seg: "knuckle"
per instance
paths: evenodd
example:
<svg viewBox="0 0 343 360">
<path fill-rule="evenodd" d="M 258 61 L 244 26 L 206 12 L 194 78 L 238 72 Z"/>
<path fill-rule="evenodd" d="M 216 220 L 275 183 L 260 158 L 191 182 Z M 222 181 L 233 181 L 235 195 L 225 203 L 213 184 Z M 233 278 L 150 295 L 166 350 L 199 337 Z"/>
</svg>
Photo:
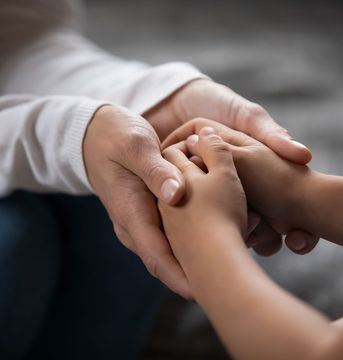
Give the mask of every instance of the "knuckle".
<svg viewBox="0 0 343 360">
<path fill-rule="evenodd" d="M 280 132 L 284 134 L 286 130 L 277 125 L 266 110 L 259 104 L 248 101 L 243 104 L 241 104 L 237 112 L 236 123 L 239 130 L 247 134 L 252 135 L 261 124 L 264 123 L 270 125 L 263 130 L 265 136 L 267 136 L 266 132 L 270 129 L 269 131 L 274 133 L 276 132 Z"/>
<path fill-rule="evenodd" d="M 147 269 L 152 276 L 156 278 L 159 278 L 158 264 L 156 258 L 152 256 L 146 256 L 146 257 L 142 259 Z"/>
<path fill-rule="evenodd" d="M 136 225 L 139 218 L 140 214 L 138 209 L 135 209 L 130 206 L 127 206 L 123 205 L 123 207 L 119 213 L 118 214 L 116 219 L 118 224 L 122 228 L 127 232 L 132 232 Z"/>
<path fill-rule="evenodd" d="M 242 186 L 236 170 L 234 166 L 233 167 L 231 163 L 225 164 L 227 163 L 223 163 L 222 165 L 217 167 L 216 171 L 216 175 L 217 175 L 219 180 L 218 181 L 225 183 L 237 184 L 238 187 Z"/>
<path fill-rule="evenodd" d="M 217 134 L 213 133 L 213 134 L 206 135 L 206 138 L 204 139 L 208 139 L 206 140 L 212 143 L 214 143 L 222 141 L 221 137 Z"/>
<path fill-rule="evenodd" d="M 130 250 L 130 251 L 135 252 L 135 250 L 130 238 L 127 232 L 124 227 L 123 227 L 117 223 L 116 222 L 113 226 L 115 234 L 118 239 L 124 246 Z"/>
<path fill-rule="evenodd" d="M 233 168 L 226 166 L 225 167 L 221 167 L 219 171 L 220 171 L 221 175 L 226 181 L 236 185 L 240 187 L 242 186 L 239 178 L 236 171 Z"/>
<path fill-rule="evenodd" d="M 221 137 L 217 135 L 210 135 L 208 141 L 209 139 L 209 143 L 208 145 L 211 150 L 216 153 L 223 154 L 227 154 L 231 152 L 229 144 L 223 141 Z"/>
<path fill-rule="evenodd" d="M 273 120 L 268 112 L 261 105 L 251 102 L 249 102 L 245 107 L 242 113 L 243 115 L 243 124 L 244 122 L 247 130 L 253 128 L 256 123 L 262 121 L 267 121 L 273 125 L 270 130 L 264 131 L 265 137 L 279 135 L 289 135 L 288 130 L 280 126 Z"/>
<path fill-rule="evenodd" d="M 121 226 L 116 222 L 113 223 L 113 228 L 115 233 L 118 238 L 118 239 L 122 241 L 126 236 L 126 232 L 123 228 L 122 226 Z"/>
<path fill-rule="evenodd" d="M 129 227 L 130 223 L 130 219 L 132 219 L 131 212 L 131 208 L 122 204 L 117 204 L 117 206 L 114 204 L 110 204 L 111 210 L 110 209 L 111 215 L 110 215 L 113 225 L 114 225 L 116 230 L 119 230 L 120 234 L 127 234 Z"/>
<path fill-rule="evenodd" d="M 109 203 L 106 203 L 105 208 L 107 212 L 108 217 L 109 217 L 113 224 L 119 225 L 117 221 L 117 217 L 115 209 L 115 207 L 111 202 L 107 202 Z"/>
<path fill-rule="evenodd" d="M 186 122 L 194 129 L 194 133 L 196 133 L 202 128 L 206 126 L 217 128 L 219 123 L 213 120 L 203 117 L 196 117 Z"/>
<path fill-rule="evenodd" d="M 290 137 L 289 134 L 288 130 L 279 126 L 276 127 L 268 131 L 265 131 L 264 134 L 264 138 L 267 140 L 276 136 L 285 136 Z"/>
<path fill-rule="evenodd" d="M 241 107 L 240 108 L 238 112 L 238 122 L 245 125 L 245 129 L 242 130 L 246 131 L 258 121 L 263 119 L 264 117 L 268 115 L 267 111 L 260 105 L 252 102 L 248 102 L 248 103 Z"/>
<path fill-rule="evenodd" d="M 218 135 L 214 135 L 213 137 L 210 145 L 213 150 L 217 152 L 230 152 L 230 149 L 229 144 L 228 144 L 221 139 Z"/>
<path fill-rule="evenodd" d="M 289 135 L 289 131 L 286 129 L 278 125 L 274 132 L 275 134 L 279 134 L 281 135 L 285 134 Z"/>
<path fill-rule="evenodd" d="M 123 141 L 124 144 L 128 153 L 135 155 L 140 154 L 146 146 L 150 141 L 150 137 L 144 132 L 139 130 L 140 129 L 133 129 L 127 136 Z"/>
<path fill-rule="evenodd" d="M 113 224 L 118 226 L 122 226 L 123 222 L 122 221 L 120 212 L 116 211 L 118 210 L 116 202 L 110 201 L 106 204 L 106 209 L 109 216 Z"/>
<path fill-rule="evenodd" d="M 159 163 L 155 163 L 148 161 L 147 160 L 143 166 L 143 172 L 146 176 L 148 180 L 148 182 L 159 182 L 163 178 L 165 171 L 165 167 L 163 164 Z"/>
<path fill-rule="evenodd" d="M 194 165 L 192 162 L 187 161 L 182 164 L 181 164 L 178 166 L 180 170 L 182 173 L 186 173 L 192 170 Z"/>
<path fill-rule="evenodd" d="M 254 119 L 262 117 L 268 114 L 266 110 L 260 105 L 256 103 L 250 102 L 249 103 L 246 108 L 247 110 L 247 114 L 248 118 Z"/>
<path fill-rule="evenodd" d="M 135 124 L 125 136 L 126 137 L 121 138 L 119 144 L 113 144 L 119 147 L 119 151 L 122 156 L 130 156 L 136 158 L 140 158 L 146 155 L 150 149 L 155 149 L 159 141 L 157 136 L 154 131 L 144 124 Z"/>
</svg>

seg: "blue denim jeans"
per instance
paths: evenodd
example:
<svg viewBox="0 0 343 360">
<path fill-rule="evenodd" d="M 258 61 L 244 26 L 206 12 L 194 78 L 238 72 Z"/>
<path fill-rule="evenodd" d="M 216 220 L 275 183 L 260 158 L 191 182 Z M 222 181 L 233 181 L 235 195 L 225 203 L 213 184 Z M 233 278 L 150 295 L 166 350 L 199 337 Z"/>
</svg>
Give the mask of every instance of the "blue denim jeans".
<svg viewBox="0 0 343 360">
<path fill-rule="evenodd" d="M 64 195 L 39 195 L 22 192 L 17 192 L 12 195 L 0 200 L 0 356 L 1 360 L 14 359 L 84 359 L 135 359 L 143 344 L 145 335 L 164 292 L 162 285 L 148 274 L 140 260 L 121 245 L 113 233 L 113 228 L 105 211 L 99 201 L 94 197 L 76 197 Z"/>
</svg>

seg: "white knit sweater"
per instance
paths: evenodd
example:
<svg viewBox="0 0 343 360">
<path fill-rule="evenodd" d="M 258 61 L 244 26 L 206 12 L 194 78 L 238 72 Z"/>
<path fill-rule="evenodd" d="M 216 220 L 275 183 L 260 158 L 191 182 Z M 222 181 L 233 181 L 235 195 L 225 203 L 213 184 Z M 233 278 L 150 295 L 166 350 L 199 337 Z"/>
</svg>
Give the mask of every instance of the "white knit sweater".
<svg viewBox="0 0 343 360">
<path fill-rule="evenodd" d="M 78 30 L 79 3 L 73 0 L 0 0 L 0 197 L 18 189 L 22 189 L 42 192 L 49 191 L 82 194 L 92 192 L 85 171 L 82 153 L 82 143 L 86 128 L 95 111 L 105 103 L 119 104 L 141 114 L 162 100 L 183 85 L 193 79 L 203 77 L 201 73 L 189 64 L 181 63 L 170 63 L 155 67 L 150 67 L 141 63 L 124 61 L 105 52 L 84 38 Z"/>
</svg>

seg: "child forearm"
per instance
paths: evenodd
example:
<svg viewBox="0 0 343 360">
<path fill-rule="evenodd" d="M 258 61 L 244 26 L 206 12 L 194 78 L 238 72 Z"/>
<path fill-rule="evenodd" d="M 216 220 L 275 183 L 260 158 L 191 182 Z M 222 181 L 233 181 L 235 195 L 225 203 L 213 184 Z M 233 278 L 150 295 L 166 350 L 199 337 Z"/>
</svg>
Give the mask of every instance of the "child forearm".
<svg viewBox="0 0 343 360">
<path fill-rule="evenodd" d="M 313 172 L 308 180 L 300 186 L 299 198 L 301 199 L 301 203 L 298 209 L 299 213 L 298 217 L 302 220 L 298 224 L 308 231 L 321 237 L 338 244 L 343 245 L 343 177 L 340 177 Z"/>
<path fill-rule="evenodd" d="M 324 359 L 335 346 L 338 338 L 337 332 L 325 317 L 305 305 L 282 290 L 269 279 L 253 260 L 246 249 L 239 232 L 227 224 L 222 226 L 213 226 L 210 230 L 201 232 L 192 250 L 192 261 L 182 264 L 196 298 L 211 320 L 223 341 L 235 358 L 241 359 Z"/>
<path fill-rule="evenodd" d="M 173 250 L 186 275 L 194 297 L 204 309 L 225 344 L 236 359 L 260 359 L 331 360 L 341 358 L 343 344 L 342 327 L 330 324 L 329 320 L 290 295 L 273 283 L 258 266 L 249 254 L 243 239 L 247 226 L 247 193 L 250 204 L 254 205 L 265 217 L 278 220 L 287 219 L 280 224 L 285 227 L 296 225 L 304 229 L 318 214 L 302 219 L 302 216 L 318 203 L 313 203 L 317 190 L 315 186 L 311 190 L 307 181 L 311 173 L 308 168 L 298 167 L 283 161 L 267 149 L 253 144 L 251 150 L 243 151 L 242 162 L 236 161 L 243 179 L 243 185 L 238 177 L 230 148 L 217 136 L 206 127 L 199 131 L 198 147 L 193 153 L 202 159 L 208 171 L 205 172 L 188 159 L 184 141 L 163 151 L 165 158 L 181 169 L 187 181 L 187 191 L 182 203 L 176 208 L 159 203 L 164 229 Z M 329 186 L 323 191 L 330 200 L 333 196 Z M 328 222 L 321 220 L 321 226 L 328 232 Z M 279 209 L 284 201 L 287 205 Z M 319 188 L 320 181 L 316 179 Z"/>
</svg>

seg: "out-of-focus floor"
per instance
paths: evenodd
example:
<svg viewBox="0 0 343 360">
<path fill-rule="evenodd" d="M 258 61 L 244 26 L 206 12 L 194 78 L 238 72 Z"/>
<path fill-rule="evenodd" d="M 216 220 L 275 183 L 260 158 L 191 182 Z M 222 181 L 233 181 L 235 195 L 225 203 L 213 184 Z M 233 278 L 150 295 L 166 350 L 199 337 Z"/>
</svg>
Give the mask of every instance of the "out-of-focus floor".
<svg viewBox="0 0 343 360">
<path fill-rule="evenodd" d="M 311 166 L 315 169 L 343 176 L 343 6 L 340 1 L 270 0 L 259 1 L 249 0 L 204 1 L 198 0 L 150 0 L 144 1 L 118 0 L 114 1 L 86 1 L 87 13 L 86 32 L 89 37 L 118 56 L 146 61 L 155 64 L 175 60 L 185 60 L 193 63 L 214 79 L 229 86 L 241 94 L 264 105 L 278 122 L 288 129 L 296 139 L 303 142 L 312 149 L 314 157 Z M 285 249 L 272 258 L 258 260 L 276 281 L 333 318 L 343 315 L 343 249 L 322 241 L 311 254 L 304 256 L 293 255 Z M 195 305 L 184 302 L 172 295 L 163 307 L 154 330 L 148 342 L 143 359 L 225 359 L 224 353 L 200 310 Z"/>
</svg>

